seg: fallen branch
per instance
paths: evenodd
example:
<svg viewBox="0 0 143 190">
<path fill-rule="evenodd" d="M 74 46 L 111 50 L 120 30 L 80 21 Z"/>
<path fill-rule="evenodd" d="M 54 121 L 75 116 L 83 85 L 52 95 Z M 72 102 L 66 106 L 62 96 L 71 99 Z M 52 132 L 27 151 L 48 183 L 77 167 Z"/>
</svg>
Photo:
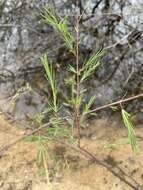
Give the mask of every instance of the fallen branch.
<svg viewBox="0 0 143 190">
<path fill-rule="evenodd" d="M 111 166 L 107 165 L 104 161 L 98 159 L 96 156 L 85 149 L 81 147 L 77 146 L 75 146 L 66 142 L 59 140 L 55 140 L 59 143 L 63 145 L 64 144 L 65 146 L 70 148 L 77 152 L 81 153 L 79 154 L 86 156 L 84 157 L 90 159 L 88 160 L 93 162 L 91 163 L 96 163 L 100 165 L 105 168 L 116 177 L 118 178 L 130 187 L 135 190 L 142 190 L 142 188 L 140 184 L 139 184 L 132 178 L 126 174 L 125 173 L 123 170 L 122 175 L 118 174 L 120 173 L 115 171 L 114 170 Z M 130 178 L 131 181 L 135 183 L 134 184 L 130 182 L 130 181 L 125 178 L 126 177 Z M 121 172 L 121 170 L 119 167 L 118 170 L 119 168 Z"/>
<path fill-rule="evenodd" d="M 82 155 L 83 155 L 87 158 L 94 163 L 94 162 L 100 165 L 105 168 L 115 176 L 118 178 L 133 189 L 136 190 L 141 190 L 141 186 L 134 180 L 132 178 L 132 182 L 133 180 L 135 184 L 130 183 L 129 181 L 124 178 L 128 176 L 127 175 L 126 176 L 124 172 L 124 176 L 122 176 L 115 171 L 108 165 L 103 161 L 98 159 L 98 158 L 91 153 L 85 149 L 81 147 L 75 146 L 71 144 L 67 143 L 66 142 L 55 139 L 55 141 L 62 144 L 62 145 L 64 144 L 65 146 L 70 148 L 77 152 L 78 152 Z M 15 141 L 5 146 L 0 149 L 0 157 L 2 157 L 5 151 L 6 151 L 12 147 L 19 142 L 23 140 L 27 137 L 32 135 L 37 132 L 45 128 L 50 126 L 50 123 L 46 123 L 48 124 L 45 124 L 38 128 L 34 130 L 30 133 L 22 136 L 22 137 L 19 138 Z"/>
</svg>

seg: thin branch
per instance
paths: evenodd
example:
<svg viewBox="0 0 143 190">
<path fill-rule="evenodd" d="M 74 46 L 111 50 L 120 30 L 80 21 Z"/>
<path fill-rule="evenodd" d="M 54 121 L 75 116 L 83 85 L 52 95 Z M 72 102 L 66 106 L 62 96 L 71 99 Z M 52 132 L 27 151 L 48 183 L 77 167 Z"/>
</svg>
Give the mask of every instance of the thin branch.
<svg viewBox="0 0 143 190">
<path fill-rule="evenodd" d="M 79 43 L 80 39 L 79 32 L 79 23 L 80 19 L 79 21 L 80 17 L 78 13 L 77 12 L 76 21 L 76 27 L 75 25 L 76 29 L 76 94 L 77 92 L 76 100 L 75 115 L 76 119 L 75 117 L 75 123 L 78 135 L 78 145 L 80 148 L 80 118 L 79 107 L 78 103 L 80 95 L 80 86 L 79 71 Z"/>
<path fill-rule="evenodd" d="M 143 93 L 135 96 L 134 96 L 121 100 L 115 102 L 105 105 L 102 106 L 89 111 L 88 113 L 87 111 L 87 114 L 99 111 L 100 110 L 102 110 L 110 107 L 113 106 L 124 103 L 125 102 L 126 102 L 136 99 L 143 97 Z"/>
<path fill-rule="evenodd" d="M 41 126 L 42 127 L 37 128 L 29 133 L 25 135 L 24 135 L 11 143 L 0 148 L 0 157 L 2 157 L 5 151 L 6 151 L 12 147 L 19 142 L 25 139 L 25 138 L 30 136 L 43 129 L 50 126 L 50 123 L 47 123 Z"/>
</svg>

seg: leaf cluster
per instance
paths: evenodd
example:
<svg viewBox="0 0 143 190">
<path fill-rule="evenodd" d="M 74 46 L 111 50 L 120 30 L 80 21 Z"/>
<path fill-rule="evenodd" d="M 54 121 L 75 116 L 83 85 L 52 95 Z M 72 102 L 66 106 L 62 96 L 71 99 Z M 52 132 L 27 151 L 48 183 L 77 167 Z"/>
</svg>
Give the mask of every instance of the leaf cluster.
<svg viewBox="0 0 143 190">
<path fill-rule="evenodd" d="M 53 68 L 51 64 L 50 66 L 46 53 L 41 59 L 43 65 L 46 73 L 46 77 L 50 85 L 52 91 L 53 101 L 52 101 L 53 103 L 51 104 L 49 103 L 51 109 L 55 112 L 59 111 L 58 110 L 58 106 L 57 97 L 58 93 L 56 81 L 54 69 Z"/>
<path fill-rule="evenodd" d="M 53 9 L 49 7 L 45 8 L 42 14 L 42 19 L 43 17 L 44 22 L 50 25 L 56 29 L 59 33 L 65 43 L 65 44 L 70 51 L 74 54 L 75 54 L 75 50 L 74 46 L 75 42 L 74 38 L 69 31 L 67 23 L 67 16 L 64 17 L 64 19 L 60 20 L 56 14 L 55 13 Z"/>
<path fill-rule="evenodd" d="M 134 127 L 132 123 L 130 118 L 130 114 L 123 109 L 122 110 L 122 116 L 124 124 L 128 131 L 128 139 L 133 151 L 133 152 L 137 153 L 139 149 L 138 150 L 138 145 L 136 139 L 134 131 Z"/>
<path fill-rule="evenodd" d="M 103 57 L 105 53 L 102 48 L 101 50 L 100 48 L 100 50 L 94 53 L 93 54 L 89 59 L 89 60 L 84 63 L 80 71 L 81 72 L 82 72 L 81 82 L 82 82 L 90 78 L 93 73 L 94 73 L 98 66 L 100 66 L 101 62 L 100 64 L 99 58 Z"/>
</svg>

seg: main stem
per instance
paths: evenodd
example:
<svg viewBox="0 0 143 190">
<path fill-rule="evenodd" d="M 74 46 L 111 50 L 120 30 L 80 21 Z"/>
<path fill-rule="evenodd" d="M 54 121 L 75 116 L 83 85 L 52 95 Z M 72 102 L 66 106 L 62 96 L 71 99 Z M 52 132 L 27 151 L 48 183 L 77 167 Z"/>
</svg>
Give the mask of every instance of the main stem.
<svg viewBox="0 0 143 190">
<path fill-rule="evenodd" d="M 77 12 L 76 21 L 76 94 L 77 92 L 76 97 L 76 107 L 75 111 L 76 111 L 75 115 L 76 113 L 75 118 L 76 116 L 75 121 L 75 126 L 77 130 L 78 140 L 78 145 L 80 148 L 80 106 L 79 102 L 80 94 L 80 80 L 79 76 L 80 78 L 79 67 L 79 44 L 80 40 L 79 31 L 79 16 Z"/>
</svg>

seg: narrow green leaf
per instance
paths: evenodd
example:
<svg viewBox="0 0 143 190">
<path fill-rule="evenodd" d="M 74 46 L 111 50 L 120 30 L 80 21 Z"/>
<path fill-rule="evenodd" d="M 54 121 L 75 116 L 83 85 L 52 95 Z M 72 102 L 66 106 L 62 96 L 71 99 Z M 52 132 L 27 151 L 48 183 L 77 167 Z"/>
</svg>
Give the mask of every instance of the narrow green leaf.
<svg viewBox="0 0 143 190">
<path fill-rule="evenodd" d="M 128 113 L 123 109 L 122 110 L 122 116 L 124 123 L 124 124 L 128 131 L 128 139 L 133 151 L 133 152 L 138 153 L 139 149 L 135 136 L 134 129 L 134 127 L 130 119 L 130 114 Z"/>
<path fill-rule="evenodd" d="M 54 27 L 59 33 L 61 37 L 65 43 L 66 47 L 74 54 L 75 54 L 75 50 L 74 46 L 75 40 L 73 36 L 71 34 L 68 29 L 67 22 L 67 16 L 64 17 L 64 19 L 59 21 L 59 18 L 58 20 L 57 16 L 53 10 L 49 7 L 47 9 L 46 7 L 41 15 L 44 21 L 48 24 Z"/>
<path fill-rule="evenodd" d="M 72 73 L 76 74 L 77 73 L 75 69 L 72 65 L 69 65 L 69 69 Z"/>
<path fill-rule="evenodd" d="M 88 113 L 91 107 L 95 101 L 96 97 L 95 96 L 91 96 L 88 102 L 87 104 L 86 102 L 84 109 L 83 110 L 83 114 Z"/>
<path fill-rule="evenodd" d="M 43 65 L 46 73 L 46 77 L 51 87 L 52 93 L 53 97 L 52 95 L 53 101 L 53 106 L 52 108 L 56 113 L 58 110 L 57 98 L 58 94 L 57 86 L 56 82 L 55 75 L 52 65 L 50 65 L 46 54 L 41 58 L 41 60 Z"/>
<path fill-rule="evenodd" d="M 82 74 L 81 80 L 80 81 L 81 83 L 86 80 L 94 73 L 98 66 L 100 66 L 100 64 L 101 64 L 99 60 L 105 53 L 101 48 L 100 50 L 92 55 L 88 60 L 88 61 L 85 62 L 82 67 L 80 71 Z"/>
</svg>

